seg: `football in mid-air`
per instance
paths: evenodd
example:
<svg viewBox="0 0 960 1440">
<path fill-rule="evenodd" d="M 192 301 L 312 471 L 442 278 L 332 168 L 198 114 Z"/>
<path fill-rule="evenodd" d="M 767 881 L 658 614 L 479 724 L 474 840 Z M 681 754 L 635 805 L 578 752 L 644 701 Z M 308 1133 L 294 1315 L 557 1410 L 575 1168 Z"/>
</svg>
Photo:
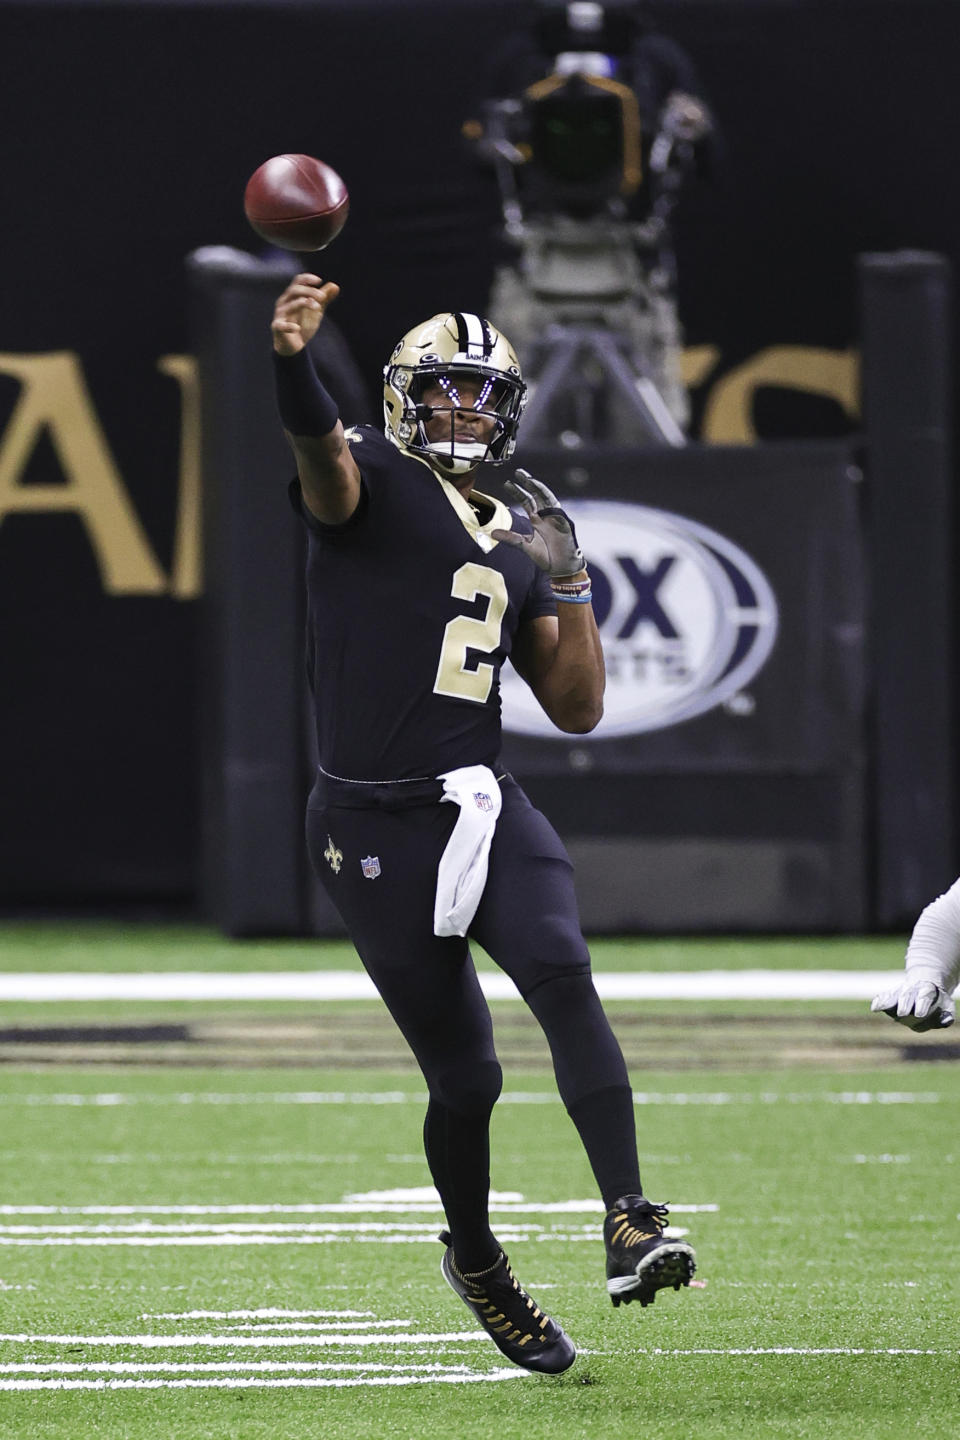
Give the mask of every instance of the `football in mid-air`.
<svg viewBox="0 0 960 1440">
<path fill-rule="evenodd" d="M 349 210 L 349 196 L 343 180 L 332 168 L 314 157 L 302 154 L 282 154 L 269 159 L 254 172 L 247 183 L 244 196 L 244 212 L 253 229 L 267 242 L 287 250 L 309 252 L 323 249 L 339 234 L 346 221 Z"/>
</svg>

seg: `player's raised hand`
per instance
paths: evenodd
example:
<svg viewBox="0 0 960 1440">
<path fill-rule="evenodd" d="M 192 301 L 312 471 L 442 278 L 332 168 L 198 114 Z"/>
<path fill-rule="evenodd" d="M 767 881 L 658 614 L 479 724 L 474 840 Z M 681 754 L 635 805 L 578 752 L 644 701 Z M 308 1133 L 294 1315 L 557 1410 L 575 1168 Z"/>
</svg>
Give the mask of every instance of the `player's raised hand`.
<svg viewBox="0 0 960 1440">
<path fill-rule="evenodd" d="M 871 1011 L 885 1013 L 893 1019 L 917 1032 L 921 1032 L 948 1027 L 955 1022 L 955 1006 L 951 995 L 934 981 L 927 979 L 912 979 L 908 976 L 900 985 L 875 997 L 871 1004 Z"/>
<path fill-rule="evenodd" d="M 504 486 L 512 502 L 522 507 L 530 518 L 533 533 L 522 535 L 514 531 L 495 530 L 491 532 L 494 539 L 526 550 L 535 564 L 553 578 L 571 577 L 584 569 L 584 556 L 579 548 L 573 522 L 560 506 L 557 498 L 550 489 L 523 469 L 517 469 L 516 475 L 524 484 L 506 481 Z"/>
<path fill-rule="evenodd" d="M 274 348 L 280 355 L 291 356 L 300 352 L 315 336 L 327 308 L 340 292 L 340 287 L 333 282 L 325 282 L 318 276 L 308 273 L 302 273 L 295 276 L 277 300 L 271 327 Z"/>
</svg>

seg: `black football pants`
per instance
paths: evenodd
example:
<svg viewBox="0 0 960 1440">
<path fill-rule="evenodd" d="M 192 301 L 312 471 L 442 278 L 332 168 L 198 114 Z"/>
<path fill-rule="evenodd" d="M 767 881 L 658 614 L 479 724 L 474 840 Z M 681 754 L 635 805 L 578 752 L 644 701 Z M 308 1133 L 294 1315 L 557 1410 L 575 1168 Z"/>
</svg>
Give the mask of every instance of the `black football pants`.
<svg viewBox="0 0 960 1440">
<path fill-rule="evenodd" d="M 487 1220 L 489 1177 L 488 1120 L 502 1085 L 489 1012 L 469 952 L 467 938 L 434 936 L 433 917 L 438 863 L 459 812 L 455 804 L 421 799 L 403 787 L 343 785 L 321 777 L 309 800 L 306 830 L 311 863 L 344 922 L 366 969 L 411 1048 L 427 1082 L 430 1100 L 423 1134 L 428 1163 L 443 1202 L 459 1265 L 467 1269 L 483 1269 L 497 1253 Z M 469 933 L 513 981 L 542 1026 L 550 1047 L 560 1094 L 577 1127 L 606 1203 L 639 1190 L 632 1097 L 622 1054 L 601 1007 L 590 974 L 589 952 L 581 934 L 569 858 L 556 832 L 510 776 L 500 780 L 503 805 L 491 848 L 487 884 Z"/>
</svg>

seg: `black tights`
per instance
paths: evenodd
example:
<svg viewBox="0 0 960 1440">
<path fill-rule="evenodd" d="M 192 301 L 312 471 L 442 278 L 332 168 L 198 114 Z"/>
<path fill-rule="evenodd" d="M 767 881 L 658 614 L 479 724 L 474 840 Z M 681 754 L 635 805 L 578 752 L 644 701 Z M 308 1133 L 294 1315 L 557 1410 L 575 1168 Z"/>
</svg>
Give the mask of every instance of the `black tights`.
<svg viewBox="0 0 960 1440">
<path fill-rule="evenodd" d="M 444 1206 L 459 1265 L 468 1270 L 487 1268 L 498 1250 L 488 1222 L 489 1119 L 503 1082 L 494 1047 L 491 1017 L 464 939 L 433 935 L 433 912 L 438 862 L 455 820 L 453 804 L 433 804 L 398 810 L 330 804 L 321 786 L 311 798 L 306 829 L 315 870 L 340 912 L 366 968 L 417 1059 L 430 1095 L 423 1137 L 430 1169 Z M 600 1004 L 589 971 L 589 955 L 580 930 L 570 862 L 558 835 L 510 777 L 501 779 L 503 806 L 491 850 L 488 879 L 470 934 L 513 981 L 541 1025 L 550 1046 L 560 1095 L 579 1133 L 606 1205 L 640 1189 L 632 1097 L 622 1054 Z M 360 860 L 377 856 L 377 876 L 365 877 Z M 340 859 L 334 872 L 328 860 L 332 845 Z"/>
<path fill-rule="evenodd" d="M 559 1093 L 579 1133 L 606 1207 L 610 1208 L 621 1195 L 640 1192 L 632 1094 L 619 1045 L 610 1028 L 589 974 L 562 976 L 544 982 L 526 999 L 550 1043 Z M 424 1127 L 424 1144 L 430 1170 L 444 1206 L 459 1266 L 467 1270 L 483 1270 L 495 1260 L 498 1249 L 488 1218 L 490 1116 L 501 1089 L 502 1071 L 496 1060 L 473 1062 L 466 1055 L 463 1063 L 429 1079 L 430 1096 Z"/>
</svg>

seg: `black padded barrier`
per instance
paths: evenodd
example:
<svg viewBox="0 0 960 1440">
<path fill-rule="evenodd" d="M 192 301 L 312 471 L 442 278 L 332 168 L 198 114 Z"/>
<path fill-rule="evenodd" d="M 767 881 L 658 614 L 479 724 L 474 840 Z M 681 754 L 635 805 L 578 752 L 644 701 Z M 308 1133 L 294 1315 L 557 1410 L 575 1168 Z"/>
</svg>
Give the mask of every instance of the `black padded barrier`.
<svg viewBox="0 0 960 1440">
<path fill-rule="evenodd" d="M 612 532 L 580 526 L 587 562 L 620 592 L 610 605 L 603 594 L 598 616 L 608 661 L 607 716 L 645 728 L 594 738 L 508 735 L 503 759 L 560 828 L 576 865 L 583 922 L 591 931 L 857 930 L 869 916 L 864 670 L 865 602 L 859 502 L 862 476 L 847 443 L 610 452 L 579 451 L 573 461 L 547 449 L 523 451 L 521 461 L 570 500 L 573 513 L 587 519 L 611 506 Z M 726 571 L 710 581 L 712 558 Z M 712 627 L 714 656 L 702 653 Z M 725 606 L 732 612 L 727 627 L 717 618 Z M 754 668 L 774 631 L 770 654 Z"/>
<path fill-rule="evenodd" d="M 872 749 L 874 760 L 875 922 L 883 927 L 909 926 L 924 905 L 955 879 L 956 812 L 955 717 L 955 516 L 951 421 L 953 411 L 951 345 L 953 288 L 950 263 L 943 255 L 907 251 L 859 257 L 866 464 L 869 476 L 868 542 L 872 579 L 871 666 L 874 679 Z"/>
<path fill-rule="evenodd" d="M 582 530 L 609 658 L 608 715 L 620 717 L 614 732 L 571 738 L 511 718 L 509 693 L 503 760 L 554 820 L 575 859 L 585 928 L 594 932 L 852 931 L 904 923 L 947 878 L 951 840 L 950 674 L 952 549 L 946 464 L 949 436 L 938 402 L 949 370 L 935 315 L 944 304 L 939 267 L 910 261 L 906 270 L 924 277 L 920 313 L 887 256 L 864 259 L 865 436 L 838 441 L 615 451 L 527 447 L 515 459 L 554 487 L 580 520 L 591 506 L 624 506 L 622 531 Z M 202 379 L 208 574 L 205 668 L 204 908 L 230 934 L 334 934 L 341 928 L 307 870 L 301 818 L 312 767 L 302 665 L 301 536 L 281 494 L 291 463 L 274 414 L 265 331 L 279 278 L 267 268 L 256 275 L 209 270 L 195 275 L 197 344 Z M 651 668 L 658 671 L 667 720 L 651 718 Z M 899 339 L 906 376 L 898 384 L 886 361 Z M 641 677 L 624 708 L 624 673 Z M 707 621 L 719 639 L 704 650 Z"/>
</svg>

